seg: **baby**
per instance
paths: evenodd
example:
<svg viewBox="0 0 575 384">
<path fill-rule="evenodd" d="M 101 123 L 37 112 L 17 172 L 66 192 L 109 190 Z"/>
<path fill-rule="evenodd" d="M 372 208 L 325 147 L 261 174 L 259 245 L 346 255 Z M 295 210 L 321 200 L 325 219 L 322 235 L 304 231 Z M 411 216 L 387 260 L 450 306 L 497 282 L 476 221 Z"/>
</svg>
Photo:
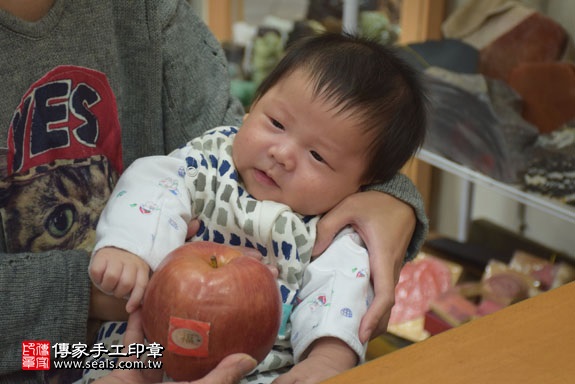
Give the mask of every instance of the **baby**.
<svg viewBox="0 0 575 384">
<path fill-rule="evenodd" d="M 425 132 L 425 99 L 417 74 L 390 49 L 370 40 L 342 34 L 321 34 L 299 40 L 288 49 L 285 56 L 260 86 L 249 114 L 240 128 L 226 126 L 213 129 L 167 156 L 148 157 L 136 161 L 122 175 L 97 227 L 97 241 L 89 271 L 94 283 L 102 290 L 119 297 L 130 296 L 126 308 L 130 313 L 140 304 L 149 276 L 167 254 L 186 241 L 187 224 L 196 217 L 202 224 L 192 240 L 203 240 L 255 248 L 263 254 L 263 262 L 278 267 L 278 284 L 283 304 L 283 320 L 276 345 L 254 374 L 291 367 L 283 376 L 294 381 L 319 382 L 363 361 L 366 347 L 358 338 L 359 323 L 372 297 L 369 279 L 369 258 L 358 235 L 351 230 L 344 230 L 322 256 L 312 262 L 311 257 L 318 218 L 346 198 L 372 183 L 386 181 L 395 174 L 422 144 Z"/>
</svg>

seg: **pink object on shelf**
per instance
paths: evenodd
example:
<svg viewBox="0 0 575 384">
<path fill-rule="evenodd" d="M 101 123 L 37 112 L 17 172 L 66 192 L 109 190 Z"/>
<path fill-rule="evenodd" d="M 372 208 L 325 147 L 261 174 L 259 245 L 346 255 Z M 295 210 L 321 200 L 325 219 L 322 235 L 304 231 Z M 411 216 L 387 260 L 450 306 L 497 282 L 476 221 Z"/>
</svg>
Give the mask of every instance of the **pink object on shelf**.
<svg viewBox="0 0 575 384">
<path fill-rule="evenodd" d="M 421 317 L 425 314 L 429 308 L 430 302 L 452 287 L 452 276 L 449 267 L 442 261 L 433 257 L 426 256 L 408 263 L 402 269 L 399 280 L 395 290 L 395 304 L 392 309 L 389 324 L 393 325 L 401 323 Z"/>
</svg>

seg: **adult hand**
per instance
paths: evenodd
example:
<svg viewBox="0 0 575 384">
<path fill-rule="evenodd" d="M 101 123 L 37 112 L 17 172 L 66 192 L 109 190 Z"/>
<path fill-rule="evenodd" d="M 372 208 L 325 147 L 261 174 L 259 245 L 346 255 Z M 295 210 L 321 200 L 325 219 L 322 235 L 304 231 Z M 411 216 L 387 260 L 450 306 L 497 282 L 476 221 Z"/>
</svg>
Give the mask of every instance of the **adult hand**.
<svg viewBox="0 0 575 384">
<path fill-rule="evenodd" d="M 218 366 L 203 378 L 195 381 L 180 383 L 199 384 L 233 384 L 237 383 L 246 375 L 256 367 L 256 361 L 248 355 L 244 354 L 233 354 L 222 360 Z M 93 384 L 141 384 L 160 383 L 162 378 L 162 373 L 160 370 L 116 369 L 108 375 L 93 382 Z M 123 343 L 127 346 L 133 343 L 144 343 L 144 338 L 141 321 L 141 314 L 139 309 L 130 315 Z M 137 356 L 129 356 L 120 361 L 135 361 Z"/>
<path fill-rule="evenodd" d="M 318 224 L 318 234 L 313 252 L 314 256 L 320 255 L 329 245 L 337 233 L 347 225 L 351 225 L 360 236 L 366 245 L 370 256 L 370 266 L 375 295 L 374 301 L 361 321 L 359 335 L 361 341 L 366 342 L 371 338 L 380 335 L 386 331 L 392 307 L 395 301 L 395 289 L 403 263 L 405 255 L 416 225 L 416 217 L 412 207 L 390 195 L 376 191 L 367 191 L 354 194 L 348 197 L 322 217 Z"/>
</svg>

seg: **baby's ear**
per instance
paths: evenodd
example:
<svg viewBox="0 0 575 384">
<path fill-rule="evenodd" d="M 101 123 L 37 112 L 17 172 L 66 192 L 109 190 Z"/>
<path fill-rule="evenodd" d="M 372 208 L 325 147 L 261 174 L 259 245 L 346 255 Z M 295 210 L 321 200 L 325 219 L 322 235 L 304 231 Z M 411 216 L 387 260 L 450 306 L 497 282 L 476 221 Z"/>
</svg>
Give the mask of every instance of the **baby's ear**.
<svg viewBox="0 0 575 384">
<path fill-rule="evenodd" d="M 245 115 L 244 113 L 243 119 L 244 123 L 247 118 L 249 114 L 250 113 L 246 113 Z"/>
</svg>

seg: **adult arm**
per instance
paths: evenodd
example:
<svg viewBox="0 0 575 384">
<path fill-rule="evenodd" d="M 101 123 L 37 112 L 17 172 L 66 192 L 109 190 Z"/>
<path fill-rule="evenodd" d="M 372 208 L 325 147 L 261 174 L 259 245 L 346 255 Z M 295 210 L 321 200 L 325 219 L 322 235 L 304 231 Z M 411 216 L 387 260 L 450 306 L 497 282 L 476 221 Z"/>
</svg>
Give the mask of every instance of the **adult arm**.
<svg viewBox="0 0 575 384">
<path fill-rule="evenodd" d="M 22 340 L 47 340 L 53 343 L 58 342 L 85 343 L 87 336 L 87 326 L 91 289 L 91 284 L 86 272 L 89 261 L 89 253 L 82 251 L 57 251 L 41 253 L 0 254 L 0 323 L 2 327 L 0 334 L 0 382 L 6 380 L 39 382 L 39 376 L 43 371 L 28 372 L 22 371 Z"/>
<path fill-rule="evenodd" d="M 375 294 L 375 299 L 362 321 L 359 333 L 363 342 L 382 333 L 386 330 L 390 312 L 395 300 L 395 286 L 399 278 L 399 274 L 404 262 L 415 258 L 428 232 L 428 222 L 424 209 L 422 198 L 414 185 L 405 175 L 398 174 L 387 183 L 371 186 L 366 191 L 357 193 L 349 197 L 322 218 L 318 226 L 318 237 L 314 251 L 314 255 L 322 253 L 338 231 L 347 225 L 351 225 L 360 235 L 367 246 L 370 256 L 370 265 Z"/>
<path fill-rule="evenodd" d="M 46 339 L 55 342 L 85 342 L 89 312 L 91 286 L 88 274 L 89 254 L 82 251 L 56 251 L 39 253 L 7 254 L 3 247 L 4 239 L 0 239 L 0 314 L 2 349 L 0 353 L 0 381 L 19 382 L 40 382 L 41 371 L 21 371 L 21 340 Z M 165 83 L 162 92 L 166 152 L 175 148 L 209 128 L 226 123 L 239 122 L 243 113 L 242 105 L 230 95 L 225 60 L 222 49 L 207 28 L 193 12 L 185 0 L 158 2 L 154 0 L 149 2 L 153 9 L 161 8 L 164 23 L 162 31 Z M 130 154 L 128 150 L 129 143 L 124 143 L 126 156 Z M 179 68 L 180 56 L 185 65 Z M 0 224 L 0 237 L 4 232 Z"/>
<path fill-rule="evenodd" d="M 221 45 L 205 24 L 194 12 L 185 0 L 174 2 L 178 5 L 167 14 L 162 31 L 162 52 L 164 73 L 163 96 L 163 103 L 166 151 L 169 152 L 209 129 L 224 125 L 240 125 L 245 112 L 240 102 L 231 95 L 227 61 Z"/>
<path fill-rule="evenodd" d="M 92 286 L 87 273 L 89 255 L 86 251 L 76 250 L 72 251 L 58 251 L 38 253 L 0 254 L 0 322 L 2 329 L 0 333 L 0 382 L 39 382 L 44 371 L 22 371 L 22 340 L 47 340 L 51 342 L 87 343 L 88 339 L 88 318 L 102 320 L 123 319 L 128 317 L 123 309 L 125 302 L 100 293 Z"/>
</svg>

